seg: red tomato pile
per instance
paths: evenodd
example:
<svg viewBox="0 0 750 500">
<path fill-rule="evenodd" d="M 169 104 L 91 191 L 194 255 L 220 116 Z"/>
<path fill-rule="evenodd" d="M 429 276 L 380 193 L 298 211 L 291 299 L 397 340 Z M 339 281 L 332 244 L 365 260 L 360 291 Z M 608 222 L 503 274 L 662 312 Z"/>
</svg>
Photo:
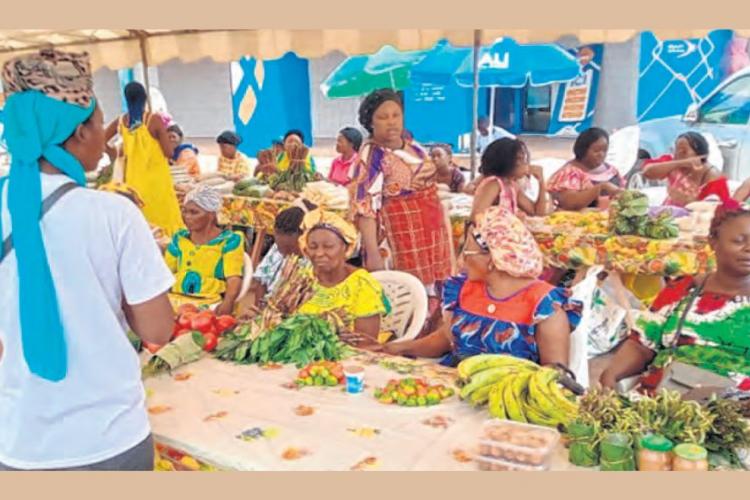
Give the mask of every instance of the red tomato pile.
<svg viewBox="0 0 750 500">
<path fill-rule="evenodd" d="M 176 338 L 182 335 L 189 334 L 196 332 L 202 336 L 204 341 L 203 346 L 204 351 L 211 352 L 216 348 L 220 336 L 233 328 L 237 323 L 236 319 L 230 315 L 217 316 L 210 310 L 201 310 L 197 307 L 191 304 L 186 304 L 179 307 L 177 311 L 177 317 L 173 333 L 172 339 Z M 144 345 L 149 351 L 153 353 L 161 347 L 150 344 Z"/>
</svg>

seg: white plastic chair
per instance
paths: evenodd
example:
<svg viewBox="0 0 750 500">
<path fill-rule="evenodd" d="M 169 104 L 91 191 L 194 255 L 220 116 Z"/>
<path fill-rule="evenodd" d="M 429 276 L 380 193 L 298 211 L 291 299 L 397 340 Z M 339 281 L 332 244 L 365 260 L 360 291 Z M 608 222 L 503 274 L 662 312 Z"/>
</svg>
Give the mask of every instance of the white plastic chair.
<svg viewBox="0 0 750 500">
<path fill-rule="evenodd" d="M 428 308 L 428 297 L 423 284 L 415 277 L 407 273 L 395 271 L 376 271 L 371 275 L 380 282 L 391 305 L 391 313 L 383 318 L 380 330 L 393 332 L 396 337 L 395 342 L 414 339 L 422 329 L 427 318 Z"/>
<path fill-rule="evenodd" d="M 249 293 L 250 287 L 252 283 L 253 269 L 252 261 L 250 257 L 246 252 L 243 255 L 244 268 L 243 266 L 243 280 L 241 290 L 236 302 L 238 302 L 242 299 Z M 220 302 L 213 304 L 210 308 L 214 311 L 220 304 Z"/>
</svg>

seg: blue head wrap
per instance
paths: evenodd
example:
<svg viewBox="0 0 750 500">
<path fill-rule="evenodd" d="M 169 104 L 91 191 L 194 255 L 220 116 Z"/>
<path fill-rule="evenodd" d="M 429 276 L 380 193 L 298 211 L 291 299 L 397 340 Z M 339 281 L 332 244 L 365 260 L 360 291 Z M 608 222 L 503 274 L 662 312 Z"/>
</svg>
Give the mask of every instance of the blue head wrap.
<svg viewBox="0 0 750 500">
<path fill-rule="evenodd" d="M 11 167 L 8 182 L 8 202 L 17 262 L 19 289 L 19 313 L 24 357 L 31 372 L 49 381 L 59 381 L 65 378 L 67 371 L 67 348 L 54 284 L 41 231 L 39 219 L 42 201 L 39 159 L 44 158 L 80 185 L 85 186 L 85 172 L 79 161 L 62 147 L 63 142 L 71 136 L 79 125 L 91 117 L 97 104 L 92 97 L 83 101 L 88 105 L 72 104 L 61 99 L 60 86 L 64 86 L 66 75 L 56 77 L 57 88 L 50 90 L 56 98 L 31 88 L 9 88 L 6 81 L 6 90 L 17 91 L 7 98 L 4 110 L 4 136 L 11 158 Z M 2 76 L 8 77 L 8 65 Z"/>
</svg>

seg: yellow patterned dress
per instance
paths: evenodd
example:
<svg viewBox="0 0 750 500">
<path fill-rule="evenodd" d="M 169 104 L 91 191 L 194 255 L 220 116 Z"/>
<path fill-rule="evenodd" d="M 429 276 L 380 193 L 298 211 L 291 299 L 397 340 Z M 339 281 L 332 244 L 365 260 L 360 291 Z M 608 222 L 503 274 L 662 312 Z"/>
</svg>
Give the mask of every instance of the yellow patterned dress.
<svg viewBox="0 0 750 500">
<path fill-rule="evenodd" d="M 309 301 L 302 305 L 297 312 L 301 314 L 311 314 L 315 315 L 329 312 L 340 311 L 346 314 L 352 328 L 357 319 L 366 318 L 378 315 L 384 315 L 387 311 L 387 301 L 382 287 L 379 282 L 363 269 L 357 269 L 342 282 L 332 287 L 326 287 L 316 283 L 313 296 Z"/>
<path fill-rule="evenodd" d="M 123 146 L 126 164 L 125 169 L 125 183 L 134 189 L 140 196 L 144 204 L 142 211 L 146 219 L 151 225 L 159 227 L 170 237 L 184 226 L 179 205 L 175 191 L 168 161 L 163 152 L 159 143 L 151 134 L 146 125 L 149 121 L 150 115 L 146 114 L 142 124 L 132 129 L 127 126 L 123 117 L 120 121 L 119 132 L 123 139 Z"/>
<path fill-rule="evenodd" d="M 174 236 L 165 254 L 165 259 L 171 271 L 175 274 L 176 282 L 169 297 L 175 307 L 187 302 L 203 305 L 219 303 L 226 290 L 226 280 L 231 277 L 242 277 L 244 262 L 244 239 L 242 234 L 224 230 L 220 235 L 204 245 L 196 245 L 191 241 L 189 232 L 183 228 Z"/>
</svg>

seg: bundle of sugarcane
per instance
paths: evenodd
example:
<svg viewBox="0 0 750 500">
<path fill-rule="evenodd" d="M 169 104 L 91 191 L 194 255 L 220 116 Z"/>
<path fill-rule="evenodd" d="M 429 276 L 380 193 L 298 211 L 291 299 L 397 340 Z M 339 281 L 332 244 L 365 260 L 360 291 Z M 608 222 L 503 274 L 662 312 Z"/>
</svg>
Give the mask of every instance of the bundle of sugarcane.
<svg viewBox="0 0 750 500">
<path fill-rule="evenodd" d="M 269 183 L 272 189 L 298 193 L 302 191 L 307 182 L 314 180 L 314 174 L 307 170 L 306 166 L 309 150 L 305 145 L 293 145 L 287 153 L 289 155 L 290 163 L 288 168 L 283 172 L 277 175 L 272 176 Z"/>
<path fill-rule="evenodd" d="M 280 270 L 278 284 L 269 297 L 260 319 L 253 324 L 253 336 L 276 326 L 284 319 L 294 313 L 303 304 L 311 298 L 313 294 L 314 277 L 309 267 L 301 262 L 301 257 L 294 255 L 290 255 L 285 260 Z"/>
<path fill-rule="evenodd" d="M 257 178 L 266 179 L 277 173 L 277 167 L 276 156 L 271 148 L 258 152 L 258 165 L 255 172 Z"/>
</svg>

